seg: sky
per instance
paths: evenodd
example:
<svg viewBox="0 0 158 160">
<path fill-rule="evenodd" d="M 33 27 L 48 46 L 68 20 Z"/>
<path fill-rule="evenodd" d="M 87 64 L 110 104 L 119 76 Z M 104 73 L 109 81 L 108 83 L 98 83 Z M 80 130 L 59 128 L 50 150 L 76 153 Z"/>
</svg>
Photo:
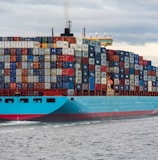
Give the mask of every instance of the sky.
<svg viewBox="0 0 158 160">
<path fill-rule="evenodd" d="M 91 0 L 0 0 L 0 36 L 51 36 L 51 28 L 53 27 L 55 36 L 63 32 L 66 25 L 66 21 L 69 20 L 72 22 L 71 29 L 75 36 L 82 36 L 83 28 L 86 27 L 86 36 L 95 36 L 96 32 L 101 38 L 105 34 L 108 36 L 112 36 L 113 40 L 113 45 L 108 47 L 110 49 L 114 49 L 130 51 L 140 55 L 144 57 L 144 59 L 152 60 L 154 65 L 158 66 L 158 9 L 158 0 Z"/>
</svg>

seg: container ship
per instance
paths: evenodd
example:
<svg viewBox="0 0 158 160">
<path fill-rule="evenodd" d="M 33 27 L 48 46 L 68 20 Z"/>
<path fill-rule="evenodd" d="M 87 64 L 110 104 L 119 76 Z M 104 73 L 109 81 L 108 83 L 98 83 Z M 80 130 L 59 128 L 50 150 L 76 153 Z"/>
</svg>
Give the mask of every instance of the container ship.
<svg viewBox="0 0 158 160">
<path fill-rule="evenodd" d="M 64 33 L 59 36 L 55 36 L 53 35 L 49 37 L 45 36 L 39 37 L 0 37 L 0 121 L 22 120 L 45 121 L 75 121 L 95 119 L 139 117 L 157 115 L 158 111 L 158 67 L 152 65 L 151 60 L 146 60 L 141 56 L 132 52 L 120 50 L 114 50 L 106 49 L 107 46 L 112 44 L 112 38 L 105 37 L 85 38 L 87 37 L 77 38 L 70 32 L 70 27 L 66 27 Z"/>
</svg>

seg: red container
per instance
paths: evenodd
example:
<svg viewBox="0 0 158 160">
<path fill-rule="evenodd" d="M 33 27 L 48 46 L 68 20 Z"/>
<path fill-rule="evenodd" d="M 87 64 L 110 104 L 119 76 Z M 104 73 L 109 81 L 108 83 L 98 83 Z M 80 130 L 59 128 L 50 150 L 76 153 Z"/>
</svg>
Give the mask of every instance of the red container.
<svg viewBox="0 0 158 160">
<path fill-rule="evenodd" d="M 101 88 L 102 90 L 106 90 L 107 89 L 107 85 L 103 84 L 101 84 Z"/>
<path fill-rule="evenodd" d="M 114 60 L 115 62 L 119 62 L 119 55 L 114 55 Z"/>
<path fill-rule="evenodd" d="M 125 80 L 124 79 L 120 79 L 120 83 L 119 81 L 120 85 L 124 85 L 125 84 Z"/>
<path fill-rule="evenodd" d="M 12 90 L 16 89 L 16 83 L 15 82 L 11 82 L 10 85 L 10 89 Z"/>
<path fill-rule="evenodd" d="M 10 62 L 16 62 L 16 55 L 11 55 L 10 58 Z"/>
<path fill-rule="evenodd" d="M 27 83 L 28 81 L 28 76 L 22 76 L 22 81 L 23 83 Z"/>
<path fill-rule="evenodd" d="M 147 65 L 146 66 L 148 65 L 148 61 L 147 60 L 143 60 L 143 65 Z"/>
<path fill-rule="evenodd" d="M 11 56 L 12 55 L 16 55 L 16 49 L 15 48 L 11 48 L 10 51 Z"/>
<path fill-rule="evenodd" d="M 113 50 L 107 50 L 107 54 L 110 55 L 114 55 L 115 53 L 115 51 Z"/>
<path fill-rule="evenodd" d="M 95 65 L 90 65 L 89 63 L 89 71 L 95 71 Z"/>
<path fill-rule="evenodd" d="M 22 55 L 27 55 L 28 53 L 27 48 L 22 48 Z"/>
<path fill-rule="evenodd" d="M 101 66 L 101 72 L 106 72 L 107 71 L 106 68 L 107 70 L 106 66 Z"/>
<path fill-rule="evenodd" d="M 16 62 L 16 67 L 17 69 L 21 69 L 22 67 L 22 62 Z"/>
<path fill-rule="evenodd" d="M 139 65 L 142 65 L 143 67 L 143 60 L 139 60 Z"/>
<path fill-rule="evenodd" d="M 134 70 L 134 74 L 137 75 L 139 75 L 139 70 Z"/>
<path fill-rule="evenodd" d="M 85 57 L 82 57 L 82 64 L 88 64 L 89 63 L 89 59 Z"/>
<path fill-rule="evenodd" d="M 13 37 L 13 40 L 16 41 L 20 41 L 20 37 Z"/>
<path fill-rule="evenodd" d="M 150 76 L 152 75 L 152 72 L 151 71 L 147 71 L 147 75 Z"/>
<path fill-rule="evenodd" d="M 28 73 L 27 69 L 22 69 L 22 76 L 27 76 L 28 74 Z"/>
<path fill-rule="evenodd" d="M 57 62 L 56 64 L 57 68 L 62 68 L 62 62 Z"/>
<path fill-rule="evenodd" d="M 62 57 L 62 61 L 67 62 L 74 62 L 74 56 L 72 55 L 63 55 Z"/>
<path fill-rule="evenodd" d="M 27 83 L 22 83 L 22 89 L 27 89 L 28 87 Z"/>
<path fill-rule="evenodd" d="M 74 69 L 72 68 L 68 68 L 70 69 L 62 69 L 62 75 L 65 76 L 74 76 Z"/>
<path fill-rule="evenodd" d="M 120 67 L 123 68 L 124 68 L 124 62 L 120 62 Z"/>
<path fill-rule="evenodd" d="M 56 61 L 61 62 L 62 62 L 63 58 L 63 56 L 61 55 L 57 55 L 56 57 Z"/>
<path fill-rule="evenodd" d="M 38 69 L 40 66 L 39 62 L 33 62 L 33 67 L 34 69 Z"/>
<path fill-rule="evenodd" d="M 125 70 L 125 74 L 129 74 L 129 69 L 126 68 Z"/>
<path fill-rule="evenodd" d="M 101 90 L 101 84 L 95 84 L 95 90 Z"/>
<path fill-rule="evenodd" d="M 4 75 L 6 76 L 10 76 L 10 69 L 4 69 Z"/>
<path fill-rule="evenodd" d="M 156 71 L 152 71 L 151 75 L 154 76 L 156 76 Z"/>
</svg>

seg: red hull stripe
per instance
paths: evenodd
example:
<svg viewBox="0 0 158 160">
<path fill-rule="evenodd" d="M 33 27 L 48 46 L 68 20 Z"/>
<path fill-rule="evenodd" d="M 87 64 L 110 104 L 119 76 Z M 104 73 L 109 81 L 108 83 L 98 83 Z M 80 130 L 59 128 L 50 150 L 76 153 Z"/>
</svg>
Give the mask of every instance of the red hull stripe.
<svg viewBox="0 0 158 160">
<path fill-rule="evenodd" d="M 6 115 L 2 114 L 4 115 L 0 115 L 0 119 L 9 120 L 30 120 L 35 118 L 39 118 L 40 117 L 45 116 L 45 114 L 18 114 L 20 115 L 12 114 L 4 114 Z"/>
<path fill-rule="evenodd" d="M 149 110 L 147 111 L 139 111 L 121 112 L 108 112 L 92 113 L 74 114 L 54 114 L 54 113 L 49 115 L 45 114 L 24 114 L 16 115 L 14 114 L 10 115 L 8 114 L 4 115 L 0 115 L 0 119 L 9 120 L 25 120 L 38 119 L 43 120 L 48 118 L 48 120 L 59 121 L 74 120 L 91 119 L 105 118 L 114 117 L 123 117 L 138 116 L 149 115 L 153 115 L 157 113 L 158 113 L 158 111 Z"/>
</svg>

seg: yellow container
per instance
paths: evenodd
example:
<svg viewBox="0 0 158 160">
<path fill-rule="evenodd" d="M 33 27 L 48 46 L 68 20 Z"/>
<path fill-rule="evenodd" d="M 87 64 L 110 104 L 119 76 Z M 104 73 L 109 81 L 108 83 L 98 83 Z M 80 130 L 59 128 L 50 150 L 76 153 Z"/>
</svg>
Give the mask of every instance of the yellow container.
<svg viewBox="0 0 158 160">
<path fill-rule="evenodd" d="M 48 48 L 48 43 L 42 43 L 42 48 Z"/>
</svg>

